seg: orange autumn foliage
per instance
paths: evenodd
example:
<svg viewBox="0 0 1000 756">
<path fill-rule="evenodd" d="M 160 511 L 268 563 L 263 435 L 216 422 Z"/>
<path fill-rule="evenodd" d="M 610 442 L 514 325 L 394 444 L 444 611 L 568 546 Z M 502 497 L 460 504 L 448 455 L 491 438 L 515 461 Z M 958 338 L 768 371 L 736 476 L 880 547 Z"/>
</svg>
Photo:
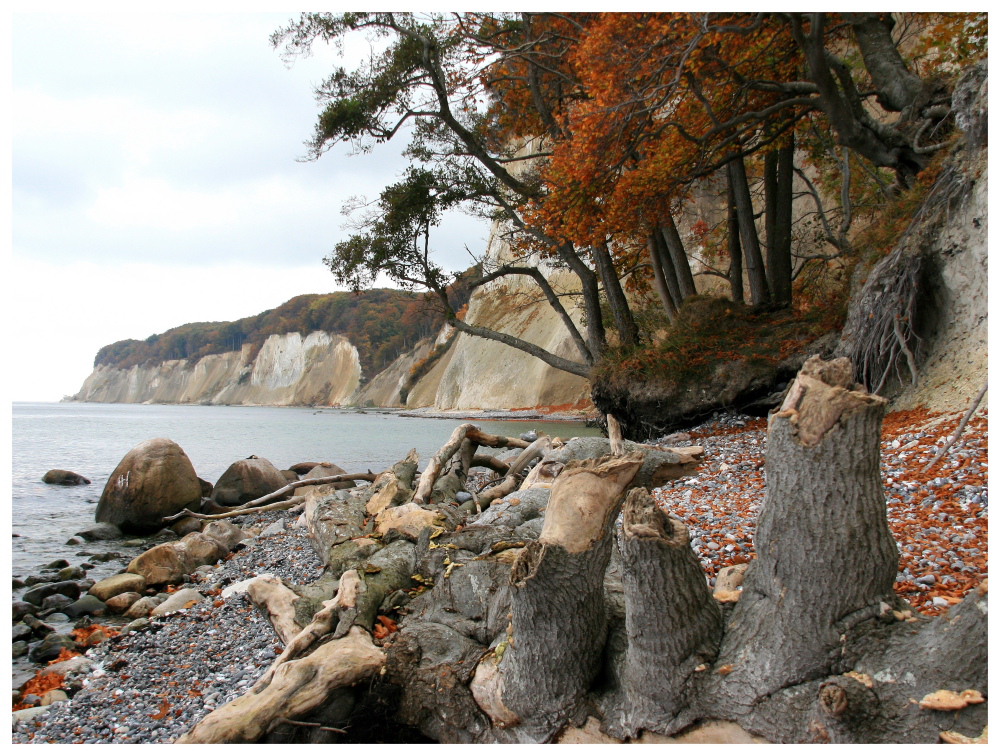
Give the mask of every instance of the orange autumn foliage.
<svg viewBox="0 0 1000 756">
<path fill-rule="evenodd" d="M 64 677 L 58 673 L 52 672 L 39 671 L 24 687 L 22 693 L 22 697 L 33 695 L 41 696 L 50 691 L 60 689 L 64 682 Z M 12 710 L 16 711 L 24 709 L 31 708 L 32 704 L 22 702 L 14 704 Z"/>
</svg>

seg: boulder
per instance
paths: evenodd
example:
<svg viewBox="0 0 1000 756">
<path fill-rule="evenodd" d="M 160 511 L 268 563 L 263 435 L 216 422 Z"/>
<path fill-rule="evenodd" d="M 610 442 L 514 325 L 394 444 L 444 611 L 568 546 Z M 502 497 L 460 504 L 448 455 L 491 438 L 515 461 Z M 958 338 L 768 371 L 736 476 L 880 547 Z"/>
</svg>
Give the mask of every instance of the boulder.
<svg viewBox="0 0 1000 756">
<path fill-rule="evenodd" d="M 224 545 L 215 539 L 199 532 L 189 534 L 174 544 L 184 568 L 183 572 L 188 575 L 198 567 L 207 564 L 213 564 L 229 553 L 229 549 Z"/>
<path fill-rule="evenodd" d="M 99 522 L 96 526 L 74 534 L 88 542 L 92 541 L 109 540 L 121 538 L 123 534 L 120 528 L 110 523 L 104 522 Z"/>
<path fill-rule="evenodd" d="M 146 588 L 146 580 L 142 575 L 128 572 L 124 572 L 101 580 L 89 589 L 90 594 L 105 602 L 118 595 L 133 592 L 140 592 Z"/>
<path fill-rule="evenodd" d="M 29 651 L 29 658 L 32 662 L 39 663 L 45 663 L 58 658 L 63 648 L 73 651 L 79 651 L 79 646 L 73 638 L 69 636 L 57 633 L 53 633 L 48 635 L 40 642 Z"/>
<path fill-rule="evenodd" d="M 287 482 L 283 474 L 271 462 L 262 458 L 252 457 L 235 462 L 224 472 L 213 489 L 212 500 L 217 504 L 228 506 L 243 504 L 271 493 L 285 486 Z"/>
<path fill-rule="evenodd" d="M 217 541 L 225 546 L 230 551 L 241 541 L 246 537 L 246 534 L 237 526 L 231 522 L 223 520 L 218 521 L 211 521 L 203 527 L 202 534 Z"/>
<path fill-rule="evenodd" d="M 95 596 L 88 594 L 61 609 L 69 618 L 77 618 L 87 615 L 97 617 L 106 615 L 108 610 L 106 604 Z"/>
<path fill-rule="evenodd" d="M 95 519 L 99 522 L 110 522 L 125 531 L 139 534 L 154 532 L 162 528 L 162 518 L 176 513 L 186 508 L 199 505 L 201 500 L 201 486 L 190 460 L 178 444 L 168 439 L 158 438 L 143 442 L 128 452 L 112 473 L 98 503 Z"/>
<path fill-rule="evenodd" d="M 11 638 L 12 642 L 23 641 L 28 641 L 32 639 L 34 635 L 33 631 L 29 626 L 22 622 L 18 622 L 12 626 Z"/>
<path fill-rule="evenodd" d="M 185 565 L 173 542 L 155 546 L 136 557 L 128 566 L 127 571 L 140 575 L 146 580 L 147 584 L 153 585 L 177 582 L 186 572 Z"/>
<path fill-rule="evenodd" d="M 44 611 L 60 609 L 74 602 L 73 599 L 61 594 L 53 594 L 42 600 L 41 608 Z"/>
<path fill-rule="evenodd" d="M 347 471 L 336 465 L 328 462 L 324 462 L 314 466 L 311 470 L 301 476 L 301 480 L 308 480 L 312 479 L 346 474 Z M 332 488 L 338 490 L 355 487 L 354 481 L 345 481 L 328 485 Z"/>
<path fill-rule="evenodd" d="M 122 615 L 137 601 L 142 598 L 141 594 L 134 592 L 124 592 L 108 598 L 106 603 L 109 610 L 115 614 Z"/>
<path fill-rule="evenodd" d="M 318 465 L 323 464 L 318 462 L 300 462 L 302 463 L 297 463 L 288 468 L 291 471 L 299 475 L 304 475 Z"/>
<path fill-rule="evenodd" d="M 46 472 L 42 479 L 43 482 L 50 485 L 74 486 L 83 485 L 89 485 L 92 481 L 74 472 L 58 469 L 53 469 Z"/>
<path fill-rule="evenodd" d="M 28 602 L 22 601 L 14 601 L 12 604 L 12 621 L 16 622 L 21 620 L 24 616 L 33 614 L 38 608 L 38 607 Z"/>
<path fill-rule="evenodd" d="M 219 522 L 212 522 L 201 532 L 190 533 L 180 540 L 155 546 L 132 560 L 128 567 L 128 572 L 140 575 L 150 584 L 176 583 L 202 565 L 213 564 L 226 555 L 244 536 L 243 531 L 231 523 Z"/>
<path fill-rule="evenodd" d="M 147 596 L 138 600 L 128 608 L 124 616 L 131 619 L 136 619 L 148 617 L 153 610 L 164 601 L 157 596 Z"/>
<path fill-rule="evenodd" d="M 167 600 L 160 604 L 151 611 L 151 616 L 162 616 L 174 612 L 182 610 L 201 602 L 205 598 L 200 592 L 192 588 L 180 590 L 171 595 Z"/>
<path fill-rule="evenodd" d="M 194 517 L 184 517 L 170 525 L 169 529 L 178 536 L 182 537 L 190 533 L 199 532 L 205 521 Z"/>
<path fill-rule="evenodd" d="M 22 600 L 36 606 L 41 606 L 42 601 L 47 597 L 55 594 L 61 594 L 72 599 L 78 598 L 80 594 L 80 589 L 76 582 L 70 581 L 61 581 L 59 582 L 40 584 L 28 591 L 22 596 Z"/>
</svg>

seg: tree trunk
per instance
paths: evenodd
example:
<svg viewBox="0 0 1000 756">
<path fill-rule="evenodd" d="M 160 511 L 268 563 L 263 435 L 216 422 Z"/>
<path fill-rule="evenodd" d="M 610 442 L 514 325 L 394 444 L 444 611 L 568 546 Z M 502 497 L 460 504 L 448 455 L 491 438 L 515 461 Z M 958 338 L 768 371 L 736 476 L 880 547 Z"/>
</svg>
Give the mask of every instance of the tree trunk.
<svg viewBox="0 0 1000 756">
<path fill-rule="evenodd" d="M 754 306 L 769 304 L 771 299 L 754 219 L 754 211 L 745 169 L 742 157 L 736 157 L 726 165 L 733 191 L 742 246 L 745 256 L 751 296 L 751 302 Z"/>
<path fill-rule="evenodd" d="M 678 309 L 667 285 L 664 270 L 655 235 L 651 233 L 647 238 L 647 250 L 650 260 L 650 264 L 654 277 L 655 287 L 668 321 L 672 322 Z"/>
<path fill-rule="evenodd" d="M 768 486 L 755 538 L 757 558 L 748 572 L 720 657 L 734 668 L 726 679 L 730 687 L 742 687 L 740 696 L 753 701 L 830 670 L 839 656 L 841 635 L 854 624 L 879 613 L 880 603 L 894 604 L 893 586 L 898 564 L 898 552 L 886 518 L 884 491 L 879 470 L 879 442 L 885 399 L 853 390 L 850 362 L 843 358 L 827 364 L 814 357 L 808 360 L 787 395 L 780 412 L 771 417 L 766 461 Z"/>
<path fill-rule="evenodd" d="M 793 192 L 792 188 L 794 147 L 790 144 L 765 154 L 765 212 L 767 248 L 767 278 L 774 303 L 780 306 L 791 305 L 792 264 L 791 241 Z"/>
<path fill-rule="evenodd" d="M 676 307 L 679 310 L 683 302 L 684 297 L 682 296 L 676 269 L 662 233 L 659 229 L 653 235 L 655 244 L 664 275 L 664 281 L 670 296 L 673 300 Z"/>
<path fill-rule="evenodd" d="M 734 302 L 744 303 L 743 258 L 742 246 L 740 242 L 740 230 L 732 177 L 731 173 L 727 172 L 727 228 L 728 248 L 730 260 L 729 279 L 731 295 Z"/>
<path fill-rule="evenodd" d="M 898 112 L 910 107 L 921 95 L 924 89 L 923 81 L 909 70 L 891 33 L 895 23 L 890 13 L 851 13 L 846 16 L 851 25 L 866 68 L 877 90 L 876 99 L 885 110 Z"/>
<path fill-rule="evenodd" d="M 608 457 L 567 464 L 551 493 L 541 535 L 522 552 L 511 569 L 512 603 L 511 645 L 497 665 L 502 685 L 501 698 L 505 707 L 516 716 L 516 723 L 519 735 L 530 742 L 549 739 L 566 722 L 583 698 L 599 667 L 606 629 L 603 599 L 604 575 L 610 555 L 612 538 L 610 524 L 618 514 L 622 495 L 643 464 L 643 454 L 637 453 L 624 457 Z"/>
<path fill-rule="evenodd" d="M 637 488 L 631 491 L 625 503 L 619 544 L 622 557 L 626 626 L 628 643 L 622 675 L 627 727 L 633 735 L 640 729 L 655 729 L 663 722 L 668 721 L 684 706 L 690 677 L 701 664 L 715 660 L 723 630 L 721 609 L 708 588 L 702 568 L 690 545 L 688 528 L 681 522 L 664 514 L 646 490 Z"/>
<path fill-rule="evenodd" d="M 697 292 L 687 255 L 672 215 L 668 211 L 660 227 L 661 235 L 664 240 L 676 273 L 682 300 L 695 295 Z"/>
<path fill-rule="evenodd" d="M 614 323 L 622 345 L 629 346 L 637 344 L 639 339 L 638 330 L 622 286 L 610 251 L 606 243 L 601 243 L 593 246 L 593 256 L 598 274 L 602 280 Z"/>
</svg>

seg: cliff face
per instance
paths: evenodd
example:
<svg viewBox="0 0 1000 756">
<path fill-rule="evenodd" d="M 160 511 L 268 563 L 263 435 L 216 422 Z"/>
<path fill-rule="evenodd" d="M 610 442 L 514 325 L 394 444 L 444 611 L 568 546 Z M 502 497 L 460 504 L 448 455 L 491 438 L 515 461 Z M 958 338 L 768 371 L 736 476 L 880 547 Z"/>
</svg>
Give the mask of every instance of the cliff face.
<svg viewBox="0 0 1000 756">
<path fill-rule="evenodd" d="M 357 389 L 361 373 L 357 350 L 342 336 L 316 331 L 304 338 L 297 333 L 270 336 L 254 359 L 250 359 L 250 349 L 207 356 L 192 364 L 185 360 L 172 360 L 153 365 L 120 369 L 102 365 L 96 368 L 72 400 L 93 402 L 273 405 L 339 404 Z"/>
</svg>

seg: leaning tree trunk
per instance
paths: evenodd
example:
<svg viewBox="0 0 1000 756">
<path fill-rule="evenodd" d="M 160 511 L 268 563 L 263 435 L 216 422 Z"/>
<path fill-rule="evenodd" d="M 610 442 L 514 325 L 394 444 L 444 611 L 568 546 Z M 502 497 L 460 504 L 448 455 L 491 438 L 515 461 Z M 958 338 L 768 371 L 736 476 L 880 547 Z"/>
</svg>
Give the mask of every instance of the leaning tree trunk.
<svg viewBox="0 0 1000 756">
<path fill-rule="evenodd" d="M 745 168 L 742 156 L 737 156 L 727 163 L 728 176 L 733 190 L 733 197 L 737 212 L 737 218 L 750 288 L 751 302 L 754 306 L 769 304 L 771 296 L 767 280 L 764 262 L 754 221 L 754 211 Z"/>
</svg>

